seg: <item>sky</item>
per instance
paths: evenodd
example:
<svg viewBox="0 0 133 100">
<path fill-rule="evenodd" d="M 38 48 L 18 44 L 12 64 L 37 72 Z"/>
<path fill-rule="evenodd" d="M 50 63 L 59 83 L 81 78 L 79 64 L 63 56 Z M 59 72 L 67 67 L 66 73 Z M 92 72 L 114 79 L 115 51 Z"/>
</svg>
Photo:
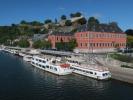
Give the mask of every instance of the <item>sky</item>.
<svg viewBox="0 0 133 100">
<path fill-rule="evenodd" d="M 133 29 L 133 0 L 0 0 L 0 26 L 6 25 L 10 25 L 14 23 L 17 24 L 22 20 L 31 21 L 38 20 L 36 21 L 44 22 L 44 20 L 49 19 L 55 20 L 55 18 L 60 19 L 60 16 L 64 14 L 69 17 L 70 13 L 81 12 L 87 19 L 92 16 L 93 16 L 99 19 L 101 23 L 108 23 L 114 21 L 116 21 L 120 27 L 124 30 L 129 29 Z"/>
</svg>

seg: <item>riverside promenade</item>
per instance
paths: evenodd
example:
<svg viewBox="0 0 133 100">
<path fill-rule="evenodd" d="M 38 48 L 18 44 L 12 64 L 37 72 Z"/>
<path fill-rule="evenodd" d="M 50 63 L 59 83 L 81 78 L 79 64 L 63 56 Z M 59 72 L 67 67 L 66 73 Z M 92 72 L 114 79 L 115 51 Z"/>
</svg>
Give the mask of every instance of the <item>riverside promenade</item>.
<svg viewBox="0 0 133 100">
<path fill-rule="evenodd" d="M 133 83 L 133 69 L 128 68 L 114 67 L 109 67 L 110 73 L 111 71 L 112 77 L 111 75 L 112 79 L 114 79 L 119 80 L 124 82 Z"/>
<path fill-rule="evenodd" d="M 111 76 L 112 79 L 114 79 L 129 83 L 132 83 L 133 85 L 133 69 L 129 68 L 119 67 L 124 64 L 125 65 L 128 63 L 121 62 L 117 60 L 111 59 L 113 58 L 109 58 L 98 56 L 95 58 L 97 60 L 103 65 L 109 68 L 110 71 L 112 75 Z M 130 64 L 130 66 L 133 66 L 133 64 Z"/>
</svg>

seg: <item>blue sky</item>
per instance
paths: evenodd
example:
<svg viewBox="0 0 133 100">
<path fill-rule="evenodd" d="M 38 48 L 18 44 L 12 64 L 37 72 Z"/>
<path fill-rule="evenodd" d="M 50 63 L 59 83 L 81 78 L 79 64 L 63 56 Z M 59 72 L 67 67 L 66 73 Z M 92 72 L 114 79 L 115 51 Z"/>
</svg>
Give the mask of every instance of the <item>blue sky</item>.
<svg viewBox="0 0 133 100">
<path fill-rule="evenodd" d="M 73 13 L 78 11 L 84 13 L 82 14 L 86 16 L 86 18 L 89 18 L 90 16 L 94 16 L 98 18 L 101 22 L 106 23 L 113 21 L 117 21 L 120 27 L 124 30 L 128 29 L 129 28 L 133 28 L 133 0 L 0 0 L 0 25 L 9 25 L 13 23 L 18 23 L 22 20 L 30 21 L 37 20 L 43 22 L 44 22 L 45 19 L 49 18 L 54 20 L 55 18 L 59 19 L 59 17 L 63 14 L 69 16 L 70 13 Z"/>
</svg>

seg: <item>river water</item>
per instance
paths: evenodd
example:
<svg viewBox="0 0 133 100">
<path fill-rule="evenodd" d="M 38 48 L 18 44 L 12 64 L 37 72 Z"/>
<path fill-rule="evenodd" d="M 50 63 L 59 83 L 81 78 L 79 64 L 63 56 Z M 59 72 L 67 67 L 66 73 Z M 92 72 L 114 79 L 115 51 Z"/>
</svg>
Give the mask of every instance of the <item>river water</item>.
<svg viewBox="0 0 133 100">
<path fill-rule="evenodd" d="M 9 54 L 2 52 L 0 52 L 0 100 L 133 100 L 133 85 L 114 80 L 104 81 L 99 81 L 86 77 L 75 74 L 64 76 L 57 76 L 53 74 L 44 71 L 36 68 L 27 63 L 22 60 L 22 58 Z"/>
</svg>

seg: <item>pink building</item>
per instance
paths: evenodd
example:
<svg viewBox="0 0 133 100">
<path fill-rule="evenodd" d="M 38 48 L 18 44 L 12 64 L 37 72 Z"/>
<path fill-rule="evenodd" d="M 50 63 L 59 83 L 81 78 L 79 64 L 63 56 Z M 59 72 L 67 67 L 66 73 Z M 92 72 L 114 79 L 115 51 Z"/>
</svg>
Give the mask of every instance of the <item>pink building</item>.
<svg viewBox="0 0 133 100">
<path fill-rule="evenodd" d="M 126 46 L 126 34 L 124 33 L 115 33 L 99 32 L 94 32 L 88 31 L 84 32 L 78 32 L 74 34 L 67 33 L 63 34 L 57 34 L 59 33 L 51 35 L 48 36 L 48 40 L 51 41 L 52 47 L 52 48 L 56 48 L 55 45 L 58 42 L 70 42 L 68 41 L 72 39 L 72 38 L 76 39 L 78 46 L 73 50 L 76 52 L 111 52 L 115 50 L 117 48 L 125 48 Z"/>
<path fill-rule="evenodd" d="M 89 31 L 85 32 L 81 32 L 75 33 L 75 35 L 74 36 L 77 41 L 78 45 L 75 49 L 75 51 L 80 52 L 111 52 L 113 51 L 117 48 L 125 48 L 126 46 L 126 34 L 122 33 L 115 33 L 99 32 L 94 32 Z"/>
</svg>

